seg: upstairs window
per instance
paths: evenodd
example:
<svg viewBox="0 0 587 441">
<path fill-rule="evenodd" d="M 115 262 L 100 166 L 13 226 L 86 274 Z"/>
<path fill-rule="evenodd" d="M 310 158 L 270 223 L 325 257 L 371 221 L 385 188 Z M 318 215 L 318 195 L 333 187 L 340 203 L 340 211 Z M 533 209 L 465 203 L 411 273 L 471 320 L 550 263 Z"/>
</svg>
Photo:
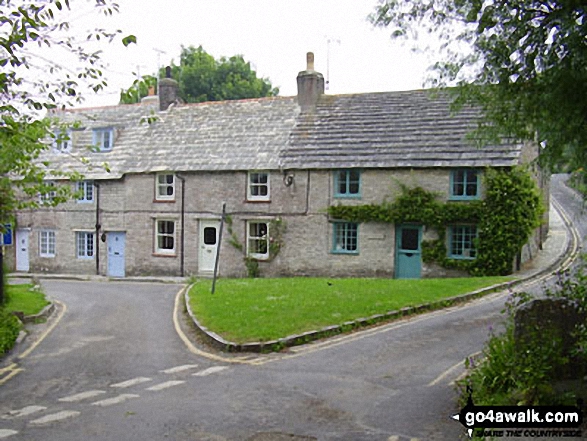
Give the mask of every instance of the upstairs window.
<svg viewBox="0 0 587 441">
<path fill-rule="evenodd" d="M 57 194 L 55 189 L 51 189 L 55 187 L 55 183 L 51 181 L 45 183 L 45 190 L 40 193 L 39 196 L 39 200 L 42 205 L 51 205 Z"/>
<path fill-rule="evenodd" d="M 450 227 L 449 240 L 449 257 L 455 259 L 476 259 L 476 250 L 475 243 L 477 236 L 477 227 L 470 225 L 466 226 L 462 225 L 459 225 Z"/>
<path fill-rule="evenodd" d="M 358 223 L 340 222 L 335 222 L 333 225 L 333 245 L 332 252 L 342 254 L 358 254 Z"/>
<path fill-rule="evenodd" d="M 450 195 L 450 199 L 455 200 L 463 200 L 478 199 L 480 196 L 480 175 L 479 171 L 471 169 L 460 169 L 451 171 Z"/>
<path fill-rule="evenodd" d="M 100 128 L 93 130 L 93 144 L 97 150 L 102 152 L 111 151 L 113 146 L 114 138 L 114 128 Z"/>
<path fill-rule="evenodd" d="M 247 255 L 250 257 L 261 260 L 267 260 L 269 257 L 269 238 L 268 233 L 269 227 L 269 223 L 264 221 L 249 221 L 247 225 Z"/>
<path fill-rule="evenodd" d="M 357 169 L 350 169 L 346 170 L 338 170 L 334 172 L 334 196 L 342 198 L 361 198 L 361 187 L 360 183 L 361 179 L 361 172 Z"/>
<path fill-rule="evenodd" d="M 251 201 L 270 201 L 270 189 L 269 172 L 248 172 L 248 182 L 247 199 Z"/>
<path fill-rule="evenodd" d="M 81 181 L 77 183 L 77 190 L 78 194 L 77 203 L 89 203 L 93 202 L 94 198 L 94 185 L 93 181 Z"/>
<path fill-rule="evenodd" d="M 56 130 L 54 133 L 53 150 L 60 152 L 67 152 L 71 151 L 72 143 L 71 134 L 71 130 Z"/>
<path fill-rule="evenodd" d="M 175 200 L 175 178 L 174 174 L 156 174 L 156 201 L 171 201 Z"/>
</svg>

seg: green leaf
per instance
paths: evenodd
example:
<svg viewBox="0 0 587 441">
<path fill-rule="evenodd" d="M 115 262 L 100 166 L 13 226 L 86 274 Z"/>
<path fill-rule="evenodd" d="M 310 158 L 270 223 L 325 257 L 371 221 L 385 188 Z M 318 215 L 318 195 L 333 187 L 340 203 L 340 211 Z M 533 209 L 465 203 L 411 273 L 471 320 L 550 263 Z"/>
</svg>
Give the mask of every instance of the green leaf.
<svg viewBox="0 0 587 441">
<path fill-rule="evenodd" d="M 125 47 L 129 46 L 129 45 L 134 43 L 135 44 L 137 43 L 137 39 L 136 36 L 132 35 L 128 35 L 122 39 L 122 42 Z"/>
</svg>

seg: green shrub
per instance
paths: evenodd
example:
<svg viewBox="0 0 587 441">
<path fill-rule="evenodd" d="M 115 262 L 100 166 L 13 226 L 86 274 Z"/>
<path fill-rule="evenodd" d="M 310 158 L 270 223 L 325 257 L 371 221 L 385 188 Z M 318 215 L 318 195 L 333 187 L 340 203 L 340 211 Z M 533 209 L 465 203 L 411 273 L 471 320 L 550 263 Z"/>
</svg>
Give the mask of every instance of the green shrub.
<svg viewBox="0 0 587 441">
<path fill-rule="evenodd" d="M 13 346 L 19 333 L 20 329 L 20 323 L 16 317 L 5 309 L 0 306 L 0 355 L 4 354 L 10 350 Z"/>
</svg>

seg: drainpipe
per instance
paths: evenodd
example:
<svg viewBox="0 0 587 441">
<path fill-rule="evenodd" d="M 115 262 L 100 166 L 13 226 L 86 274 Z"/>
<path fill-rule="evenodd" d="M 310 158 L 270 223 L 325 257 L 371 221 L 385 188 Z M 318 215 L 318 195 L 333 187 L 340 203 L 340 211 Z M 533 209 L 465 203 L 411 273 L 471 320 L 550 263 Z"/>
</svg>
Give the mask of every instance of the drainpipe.
<svg viewBox="0 0 587 441">
<path fill-rule="evenodd" d="M 180 264 L 180 273 L 181 277 L 185 277 L 185 178 L 178 174 L 175 175 L 181 180 L 181 222 L 181 235 Z"/>
<path fill-rule="evenodd" d="M 99 183 L 95 182 L 93 183 L 96 188 L 96 208 L 95 239 L 96 275 L 100 275 L 100 232 L 101 228 L 100 221 L 100 187 Z"/>
</svg>

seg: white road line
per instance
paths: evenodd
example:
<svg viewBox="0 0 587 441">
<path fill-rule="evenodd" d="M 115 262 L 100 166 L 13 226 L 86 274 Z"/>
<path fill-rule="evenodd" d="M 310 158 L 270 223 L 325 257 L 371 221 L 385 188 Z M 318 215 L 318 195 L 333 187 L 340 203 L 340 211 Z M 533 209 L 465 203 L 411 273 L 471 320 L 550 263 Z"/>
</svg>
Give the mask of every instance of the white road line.
<svg viewBox="0 0 587 441">
<path fill-rule="evenodd" d="M 133 379 L 132 379 L 122 382 L 114 384 L 113 384 L 109 387 L 120 388 L 126 388 L 139 384 L 146 382 L 151 381 L 151 379 L 146 377 L 138 377 Z"/>
<path fill-rule="evenodd" d="M 30 421 L 30 425 L 39 425 L 46 424 L 59 421 L 78 416 L 81 413 L 77 411 L 62 411 L 57 413 L 48 415 L 38 419 Z"/>
<path fill-rule="evenodd" d="M 211 374 L 220 372 L 225 370 L 229 368 L 226 366 L 215 366 L 206 369 L 202 371 L 192 374 L 194 376 L 198 376 L 202 377 L 203 376 L 207 376 Z"/>
<path fill-rule="evenodd" d="M 27 416 L 40 411 L 47 409 L 47 407 L 41 406 L 28 406 L 21 409 L 8 412 L 7 414 L 2 416 L 3 419 L 10 419 L 22 417 Z"/>
<path fill-rule="evenodd" d="M 102 394 L 104 394 L 107 392 L 100 390 L 92 390 L 88 391 L 69 396 L 58 399 L 58 401 L 63 402 L 74 402 L 81 401 L 86 399 L 95 397 Z"/>
<path fill-rule="evenodd" d="M 390 436 L 387 441 L 399 441 L 400 439 L 400 437 L 396 435 L 392 435 L 394 436 Z"/>
<path fill-rule="evenodd" d="M 145 390 L 152 391 L 158 391 L 172 387 L 181 384 L 185 383 L 185 381 L 166 381 L 168 382 L 161 383 L 148 388 Z"/>
<path fill-rule="evenodd" d="M 6 438 L 13 435 L 17 434 L 18 432 L 14 430 L 4 429 L 0 429 L 0 438 Z"/>
<path fill-rule="evenodd" d="M 191 369 L 198 367 L 198 365 L 196 364 L 187 364 L 189 365 L 184 365 L 175 367 L 160 371 L 161 373 L 170 374 L 176 373 Z"/>
<path fill-rule="evenodd" d="M 128 400 L 135 398 L 139 398 L 139 395 L 133 394 L 122 394 L 116 397 L 103 400 L 92 403 L 92 405 L 97 406 L 101 406 L 103 407 L 121 403 Z"/>
</svg>

